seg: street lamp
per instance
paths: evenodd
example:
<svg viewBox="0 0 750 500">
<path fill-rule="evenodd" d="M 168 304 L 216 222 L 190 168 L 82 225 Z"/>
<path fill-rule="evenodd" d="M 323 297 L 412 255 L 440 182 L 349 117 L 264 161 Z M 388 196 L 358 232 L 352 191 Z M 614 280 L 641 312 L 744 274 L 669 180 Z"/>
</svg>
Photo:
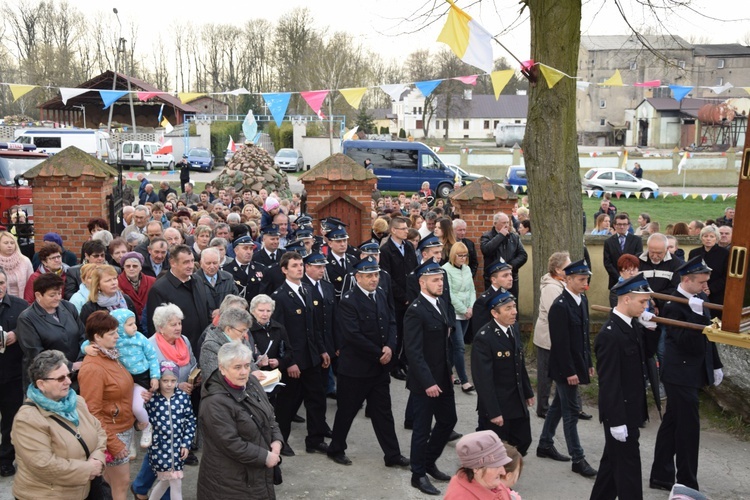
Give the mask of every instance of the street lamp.
<svg viewBox="0 0 750 500">
<path fill-rule="evenodd" d="M 84 105 L 73 105 L 74 108 L 79 109 L 83 112 L 83 127 L 85 130 L 86 126 L 86 109 Z"/>
</svg>

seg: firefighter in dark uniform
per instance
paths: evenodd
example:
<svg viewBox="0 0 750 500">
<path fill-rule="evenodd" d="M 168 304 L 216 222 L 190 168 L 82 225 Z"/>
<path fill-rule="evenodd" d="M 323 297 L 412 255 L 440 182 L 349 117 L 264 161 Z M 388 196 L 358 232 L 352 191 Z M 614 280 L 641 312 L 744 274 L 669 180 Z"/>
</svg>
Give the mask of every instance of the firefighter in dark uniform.
<svg viewBox="0 0 750 500">
<path fill-rule="evenodd" d="M 389 467 L 409 465 L 409 461 L 401 453 L 395 430 L 390 393 L 390 365 L 396 346 L 396 330 L 395 313 L 388 303 L 387 296 L 378 285 L 380 268 L 374 257 L 366 257 L 355 265 L 356 281 L 354 287 L 343 294 L 337 310 L 337 320 L 342 342 L 339 358 L 338 373 L 338 404 L 328 456 L 337 463 L 350 466 L 351 461 L 345 454 L 347 437 L 353 421 L 361 406 L 366 400 L 373 428 L 384 455 L 385 465 Z"/>
<path fill-rule="evenodd" d="M 421 264 L 431 260 L 439 264 L 442 256 L 443 246 L 437 237 L 433 236 L 429 236 L 422 239 L 419 243 L 417 251 L 421 256 Z M 407 277 L 407 291 L 408 299 L 412 301 L 419 296 L 420 288 L 417 270 L 410 273 Z M 455 319 L 455 310 L 452 305 L 450 299 L 450 290 L 447 278 L 446 271 L 442 269 L 443 275 L 443 290 L 441 298 L 449 316 Z"/>
<path fill-rule="evenodd" d="M 617 304 L 595 339 L 595 350 L 599 383 L 599 395 L 598 402 L 600 418 L 604 428 L 605 445 L 595 483 L 591 495 L 591 500 L 638 499 L 643 498 L 641 464 L 639 446 L 639 426 L 648 419 L 646 392 L 647 366 L 645 361 L 655 353 L 659 333 L 650 329 L 643 328 L 640 322 L 647 322 L 654 315 L 645 311 L 649 303 L 651 290 L 642 273 L 616 284 L 611 290 L 617 298 Z"/>
<path fill-rule="evenodd" d="M 253 256 L 253 262 L 259 263 L 265 266 L 265 275 L 268 292 L 272 292 L 278 288 L 284 281 L 284 276 L 279 267 L 280 258 L 286 250 L 278 247 L 278 243 L 280 236 L 280 231 L 278 225 L 274 224 L 270 224 L 261 228 L 261 248 L 256 251 Z"/>
<path fill-rule="evenodd" d="M 355 268 L 352 268 L 358 259 L 346 252 L 349 237 L 344 226 L 340 225 L 326 232 L 326 238 L 329 248 L 327 259 L 328 263 L 326 271 L 327 279 L 335 287 L 337 300 L 341 298 L 344 277 Z"/>
<path fill-rule="evenodd" d="M 525 365 L 522 340 L 516 319 L 517 315 L 516 300 L 509 292 L 501 289 L 494 292 L 486 303 L 494 319 L 481 328 L 474 339 L 471 355 L 472 378 L 475 382 L 478 399 L 478 424 L 477 431 L 492 430 L 503 440 L 516 447 L 521 455 L 525 456 L 532 441 L 529 412 L 528 407 L 534 405 L 534 395 Z"/>
<path fill-rule="evenodd" d="M 257 245 L 249 235 L 242 235 L 234 240 L 232 244 L 236 256 L 234 260 L 221 268 L 231 274 L 240 296 L 246 299 L 249 303 L 256 296 L 266 292 L 267 286 L 265 275 L 265 267 L 261 264 L 252 261 L 253 252 Z"/>
<path fill-rule="evenodd" d="M 369 241 L 359 246 L 359 259 L 363 260 L 371 256 L 379 265 L 380 253 L 380 247 L 378 243 Z M 388 272 L 381 268 L 379 271 L 379 276 L 378 287 L 383 290 L 388 300 L 390 307 L 395 308 L 394 302 L 391 290 L 391 277 Z M 356 285 L 356 269 L 344 277 L 343 288 L 343 292 L 353 289 Z"/>
<path fill-rule="evenodd" d="M 426 494 L 437 495 L 441 494 L 427 478 L 427 474 L 440 481 L 449 481 L 451 476 L 439 470 L 436 463 L 449 439 L 457 420 L 454 392 L 451 376 L 451 367 L 452 352 L 449 339 L 456 315 L 449 315 L 442 298 L 444 274 L 438 263 L 428 258 L 416 271 L 420 286 L 420 293 L 407 309 L 404 319 L 404 347 L 410 363 L 406 386 L 409 391 L 414 413 L 411 446 L 411 485 Z M 432 427 L 433 417 L 436 423 Z"/>
<path fill-rule="evenodd" d="M 494 296 L 497 291 L 504 290 L 510 290 L 513 281 L 512 266 L 503 259 L 501 259 L 487 267 L 486 273 L 490 278 L 490 287 L 478 296 L 472 308 L 473 314 L 465 337 L 469 337 L 469 343 L 483 327 L 492 320 L 491 310 L 488 306 L 489 300 Z"/>
<path fill-rule="evenodd" d="M 328 217 L 321 220 L 321 227 L 324 234 L 333 229 L 338 228 L 342 228 L 342 226 L 345 230 L 348 225 L 339 219 L 335 217 Z M 359 260 L 358 256 L 359 252 L 357 248 L 347 243 L 346 253 L 355 259 L 355 261 Z M 330 251 L 329 246 L 325 243 L 325 248 L 324 255 L 328 255 L 329 251 Z"/>
<path fill-rule="evenodd" d="M 654 460 L 651 470 L 650 483 L 651 488 L 671 489 L 675 481 L 693 489 L 699 490 L 697 478 L 700 434 L 699 389 L 708 385 L 718 386 L 723 378 L 722 366 L 716 346 L 700 331 L 667 325 L 662 380 L 665 388 L 668 404 L 656 438 Z M 709 299 L 705 291 L 712 270 L 698 255 L 676 270 L 680 277 L 680 284 L 673 295 L 690 300 L 690 305 L 671 301 L 665 304 L 660 315 L 666 318 L 704 325 L 710 324 L 710 315 L 702 302 Z"/>
</svg>

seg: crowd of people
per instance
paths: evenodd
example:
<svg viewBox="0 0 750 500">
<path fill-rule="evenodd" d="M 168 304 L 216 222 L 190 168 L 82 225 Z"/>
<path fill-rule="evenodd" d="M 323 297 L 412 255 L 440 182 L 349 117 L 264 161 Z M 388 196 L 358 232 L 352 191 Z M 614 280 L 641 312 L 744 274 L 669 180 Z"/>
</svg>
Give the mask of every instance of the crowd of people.
<svg viewBox="0 0 750 500">
<path fill-rule="evenodd" d="M 532 409 L 544 421 L 536 456 L 572 463 L 572 472 L 596 479 L 590 498 L 637 498 L 642 489 L 637 431 L 647 418 L 645 393 L 648 368 L 658 366 L 669 405 L 659 432 L 649 486 L 670 489 L 675 482 L 697 489 L 698 421 L 697 389 L 723 378 L 717 351 L 699 332 L 656 324 L 655 315 L 707 325 L 710 314 L 702 302 L 722 303 L 734 210 L 728 209 L 720 220 L 673 224 L 662 233 L 646 213 L 634 224 L 606 198 L 595 217 L 598 234 L 606 235 L 604 258 L 613 309 L 594 346 L 598 366 L 592 362 L 587 294 L 592 264 L 561 251 L 550 255 L 533 336 L 538 372 L 536 392 L 529 378 L 518 318 L 519 277 L 519 269 L 528 261 L 522 237 L 532 233 L 526 198 L 512 214 L 498 213 L 477 242 L 467 238 L 467 225 L 444 199 L 433 199 L 428 185 L 415 195 L 373 196 L 371 239 L 353 248 L 344 222 L 332 216 L 316 222 L 302 211 L 300 198 L 283 199 L 275 193 L 218 189 L 210 183 L 198 194 L 187 181 L 180 195 L 164 181 L 158 190 L 140 173 L 138 192 L 123 210 L 125 229 L 114 235 L 104 219 L 92 219 L 79 256 L 63 247 L 66 234 L 48 233 L 31 259 L 21 254 L 15 235 L 0 231 L 0 325 L 3 329 L 0 475 L 17 475 L 12 489 L 16 498 L 86 498 L 110 487 L 113 498 L 181 498 L 184 466 L 199 466 L 198 498 L 275 498 L 275 485 L 282 483 L 282 458 L 297 454 L 289 443 L 293 422 L 305 423 L 304 451 L 323 454 L 341 466 L 353 464 L 346 452 L 352 422 L 362 407 L 371 421 L 386 467 L 410 468 L 412 486 L 425 494 L 440 495 L 432 481 L 450 482 L 445 498 L 521 498 L 513 489 L 532 443 L 530 416 Z M 579 388 L 599 372 L 599 409 L 606 436 L 599 472 L 588 463 L 577 433 L 577 421 L 593 417 L 582 410 Z M 402 453 L 391 403 L 391 379 L 404 380 L 410 395 L 402 424 L 412 431 L 409 458 Z M 455 431 L 457 390 L 477 397 L 476 432 L 463 437 Z M 446 443 L 454 440 L 461 467 L 453 476 L 436 465 Z M 674 239 L 684 231 L 700 236 L 702 245 L 683 258 Z M 136 477 L 131 479 L 130 464 L 138 447 L 149 450 Z M 569 457 L 555 449 L 555 433 L 561 420 Z M 327 398 L 337 401 L 335 419 L 326 420 Z M 651 291 L 674 296 L 672 301 L 650 300 Z M 472 343 L 470 367 L 465 363 L 466 343 Z M 267 384 L 278 374 L 283 385 Z M 485 264 L 480 277 L 479 251 Z"/>
</svg>

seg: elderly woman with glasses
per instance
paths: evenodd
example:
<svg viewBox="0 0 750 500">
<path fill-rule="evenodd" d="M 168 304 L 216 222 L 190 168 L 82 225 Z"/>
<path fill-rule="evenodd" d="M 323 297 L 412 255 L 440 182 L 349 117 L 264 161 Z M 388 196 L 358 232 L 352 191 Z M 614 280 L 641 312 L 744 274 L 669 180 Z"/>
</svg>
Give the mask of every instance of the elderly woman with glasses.
<svg viewBox="0 0 750 500">
<path fill-rule="evenodd" d="M 72 390 L 67 358 L 61 351 L 47 350 L 34 357 L 29 367 L 29 376 L 32 381 L 26 390 L 27 401 L 16 414 L 11 435 L 15 447 L 18 470 L 13 483 L 13 496 L 20 500 L 87 498 L 91 481 L 104 471 L 107 436 L 100 423 L 90 412 L 85 401 Z M 83 448 L 82 442 L 88 447 L 88 452 Z"/>
<path fill-rule="evenodd" d="M 200 354 L 200 368 L 205 377 L 210 376 L 214 371 L 218 369 L 218 350 L 225 344 L 231 342 L 239 342 L 244 344 L 253 352 L 254 350 L 253 339 L 248 333 L 252 322 L 252 318 L 246 310 L 237 308 L 230 308 L 220 315 L 218 323 L 218 329 L 209 330 L 201 347 Z M 253 366 L 253 370 L 257 370 L 257 367 Z"/>
<path fill-rule="evenodd" d="M 719 237 L 718 230 L 715 226 L 711 225 L 702 228 L 700 232 L 700 238 L 702 245 L 690 251 L 688 255 L 688 261 L 699 255 L 711 269 L 710 277 L 708 283 L 708 288 L 705 292 L 709 297 L 709 302 L 717 304 L 723 304 L 729 254 L 728 250 L 718 245 L 718 241 Z M 712 317 L 720 317 L 720 312 L 711 310 Z"/>
</svg>

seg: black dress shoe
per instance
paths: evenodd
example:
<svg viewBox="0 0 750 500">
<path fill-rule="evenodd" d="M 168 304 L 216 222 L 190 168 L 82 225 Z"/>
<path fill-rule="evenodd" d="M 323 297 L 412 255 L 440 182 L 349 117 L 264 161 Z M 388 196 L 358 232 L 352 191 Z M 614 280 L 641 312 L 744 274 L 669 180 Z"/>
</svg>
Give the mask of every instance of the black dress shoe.
<svg viewBox="0 0 750 500">
<path fill-rule="evenodd" d="M 546 419 L 547 413 L 548 412 L 544 411 L 542 412 L 537 412 L 537 416 L 542 419 Z"/>
<path fill-rule="evenodd" d="M 322 453 L 327 454 L 328 450 L 328 445 L 324 442 L 322 442 L 317 444 L 311 445 L 306 445 L 306 449 L 307 453 Z"/>
<path fill-rule="evenodd" d="M 669 491 L 671 491 L 673 487 L 673 484 L 668 482 L 654 479 L 650 479 L 649 482 L 649 487 L 653 489 L 659 489 Z"/>
<path fill-rule="evenodd" d="M 328 438 L 332 438 L 333 437 L 332 430 L 330 429 L 326 429 L 328 430 L 324 431 L 324 437 Z"/>
<path fill-rule="evenodd" d="M 391 460 L 385 461 L 385 467 L 406 467 L 410 465 L 410 460 L 402 455 L 400 455 L 396 458 Z"/>
<path fill-rule="evenodd" d="M 295 456 L 295 452 L 293 450 L 288 444 L 284 444 L 281 449 L 280 454 L 283 456 L 290 457 Z"/>
<path fill-rule="evenodd" d="M 578 417 L 579 419 L 584 420 L 590 420 L 594 417 L 593 416 L 583 411 L 580 411 Z"/>
<path fill-rule="evenodd" d="M 538 447 L 536 451 L 537 457 L 546 458 L 550 458 L 557 461 L 566 462 L 571 461 L 570 457 L 563 455 L 559 452 L 558 452 L 554 446 L 551 446 L 547 448 Z"/>
<path fill-rule="evenodd" d="M 16 469 L 15 468 L 12 464 L 4 463 L 0 465 L 0 476 L 4 477 L 8 477 L 12 476 L 16 473 Z"/>
<path fill-rule="evenodd" d="M 409 421 L 404 421 L 404 429 L 411 430 L 413 430 L 413 422 Z"/>
<path fill-rule="evenodd" d="M 457 440 L 464 436 L 462 434 L 455 431 L 452 431 L 448 439 L 449 442 Z"/>
<path fill-rule="evenodd" d="M 399 380 L 406 380 L 406 376 L 404 372 L 400 369 L 396 369 L 392 371 L 391 372 L 391 376 Z"/>
<path fill-rule="evenodd" d="M 185 465 L 194 466 L 200 465 L 199 464 L 199 460 L 192 451 L 190 451 L 187 457 L 184 462 L 185 462 Z"/>
<path fill-rule="evenodd" d="M 415 488 L 428 495 L 432 495 L 437 496 L 441 494 L 439 490 L 435 488 L 426 476 L 416 477 L 413 476 L 411 480 L 411 485 Z"/>
<path fill-rule="evenodd" d="M 305 418 L 297 414 L 296 414 L 291 418 L 292 422 L 299 423 L 303 423 L 306 421 Z"/>
<path fill-rule="evenodd" d="M 436 465 L 426 466 L 426 472 L 432 477 L 436 480 L 441 481 L 450 481 L 451 477 L 450 475 L 446 474 L 438 469 Z"/>
<path fill-rule="evenodd" d="M 333 455 L 329 454 L 327 456 L 336 463 L 345 466 L 352 465 L 352 461 L 343 453 L 339 453 L 341 454 L 337 454 Z"/>
<path fill-rule="evenodd" d="M 585 477 L 593 477 L 597 475 L 597 470 L 590 466 L 586 460 L 584 459 L 579 461 L 572 464 L 572 471 L 581 475 Z"/>
<path fill-rule="evenodd" d="M 337 392 L 334 391 L 334 392 L 327 393 L 326 396 L 329 399 L 337 400 Z"/>
</svg>

